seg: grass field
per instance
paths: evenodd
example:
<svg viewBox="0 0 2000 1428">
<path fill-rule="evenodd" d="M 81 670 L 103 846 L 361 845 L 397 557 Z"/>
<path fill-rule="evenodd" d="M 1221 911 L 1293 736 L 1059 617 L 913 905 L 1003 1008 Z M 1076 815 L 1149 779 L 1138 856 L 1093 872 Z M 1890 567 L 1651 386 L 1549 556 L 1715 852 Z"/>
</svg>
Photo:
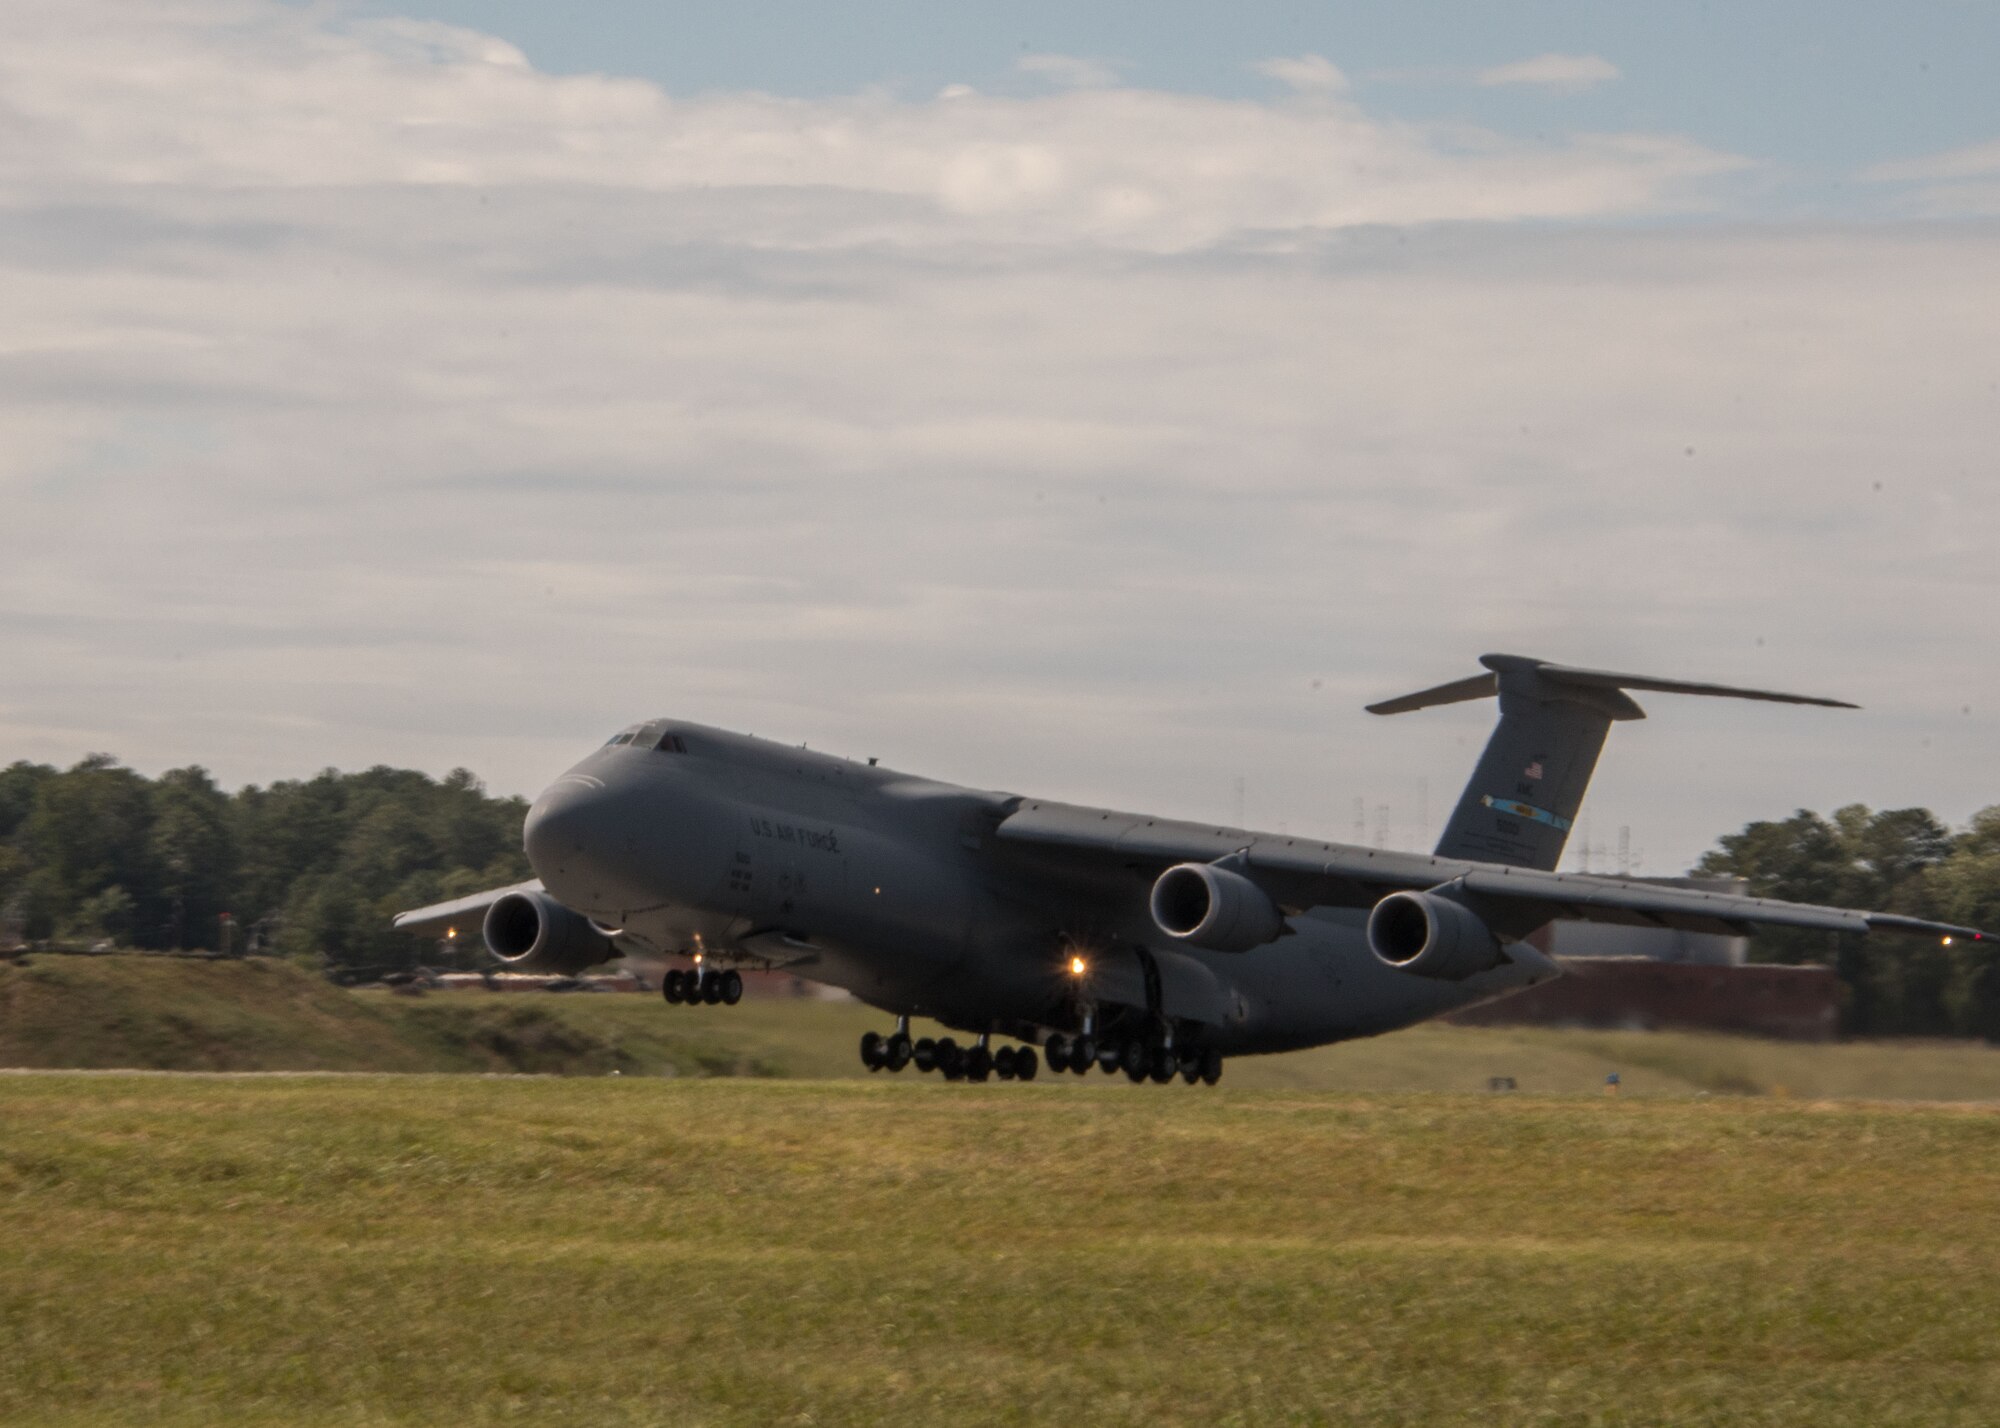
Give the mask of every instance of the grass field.
<svg viewBox="0 0 2000 1428">
<path fill-rule="evenodd" d="M 578 1075 L 863 1077 L 854 1048 L 862 1030 L 889 1024 L 881 1014 L 851 1003 L 749 1000 L 734 1008 L 669 1007 L 652 996 L 458 992 L 406 998 L 381 991 L 345 991 L 287 964 L 261 961 L 214 963 L 139 957 L 37 957 L 24 967 L 0 963 L 0 1067 L 250 1070 L 528 1071 Z M 1616 1071 L 1626 1096 L 1712 1094 L 2000 1101 L 2000 1049 L 1972 1043 L 1791 1044 L 1720 1035 L 1432 1026 L 1286 1056 L 1233 1060 L 1225 1076 L 1232 1089 L 1478 1092 L 1495 1076 L 1512 1076 L 1525 1093 L 1588 1093 Z"/>
<path fill-rule="evenodd" d="M 779 1424 L 974 1423 L 1991 1424 L 2000 1420 L 2000 1113 L 1992 1109 L 1685 1098 L 1358 1096 L 1222 1089 L 1186 1095 L 1110 1084 L 962 1087 L 915 1081 L 56 1076 L 0 1077 L 0 1422 L 11 1424 Z"/>
</svg>

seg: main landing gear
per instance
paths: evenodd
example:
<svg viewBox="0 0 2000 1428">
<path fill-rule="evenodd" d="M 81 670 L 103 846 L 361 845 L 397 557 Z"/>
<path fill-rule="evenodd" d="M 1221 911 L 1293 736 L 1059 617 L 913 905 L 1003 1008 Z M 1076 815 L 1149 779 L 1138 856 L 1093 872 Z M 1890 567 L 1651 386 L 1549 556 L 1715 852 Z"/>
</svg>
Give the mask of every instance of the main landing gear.
<svg viewBox="0 0 2000 1428">
<path fill-rule="evenodd" d="M 1218 1051 L 1188 1046 L 1179 1047 L 1135 1036 L 1120 1041 L 1108 1040 L 1100 1043 L 1089 1031 L 1072 1038 L 1053 1032 L 1045 1044 L 1045 1053 L 1051 1070 L 1084 1075 L 1094 1065 L 1108 1075 L 1122 1071 L 1134 1084 L 1149 1080 L 1156 1084 L 1167 1084 L 1177 1076 L 1186 1084 L 1192 1085 L 1198 1080 L 1211 1087 L 1220 1080 L 1224 1063 Z"/>
<path fill-rule="evenodd" d="M 698 966 L 688 971 L 670 970 L 663 979 L 662 992 L 665 1000 L 672 1004 L 717 1004 L 734 1005 L 741 1000 L 744 988 L 741 974 L 733 969 L 718 972 Z"/>
<path fill-rule="evenodd" d="M 894 1074 L 913 1064 L 919 1072 L 939 1072 L 946 1080 L 984 1082 L 990 1079 L 1032 1081 L 1040 1070 L 1040 1058 L 1033 1046 L 991 1048 L 989 1037 L 981 1034 L 971 1046 L 960 1046 L 953 1037 L 910 1039 L 908 1018 L 900 1018 L 894 1031 L 887 1038 L 872 1030 L 863 1035 L 860 1042 L 861 1061 L 872 1072 L 887 1070 Z"/>
</svg>

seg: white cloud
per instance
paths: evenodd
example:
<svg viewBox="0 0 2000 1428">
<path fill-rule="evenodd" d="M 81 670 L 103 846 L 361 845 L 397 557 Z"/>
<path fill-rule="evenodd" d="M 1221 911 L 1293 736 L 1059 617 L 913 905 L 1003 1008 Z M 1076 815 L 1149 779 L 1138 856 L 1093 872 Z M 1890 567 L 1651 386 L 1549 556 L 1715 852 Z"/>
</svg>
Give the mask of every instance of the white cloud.
<svg viewBox="0 0 2000 1428">
<path fill-rule="evenodd" d="M 1586 217 L 1699 205 L 1702 181 L 1741 167 L 1741 160 L 1683 140 L 1601 134 L 1546 144 L 1482 135 L 1469 144 L 1370 116 L 1341 95 L 1339 71 L 1315 55 L 1268 65 L 1317 102 L 1267 105 L 1126 89 L 1080 89 L 1019 99 L 955 92 L 918 104 L 872 95 L 812 102 L 745 93 L 680 100 L 638 80 L 536 73 L 512 47 L 448 25 L 357 18 L 330 29 L 322 11 L 247 0 L 182 0 L 136 10 L 102 0 L 74 0 L 55 22 L 31 8 L 0 13 L 0 84 L 16 121 L 0 133 L 0 182 L 52 184 L 101 181 L 199 187 L 571 183 L 650 192 L 855 195 L 849 222 L 830 231 L 733 232 L 770 242 L 940 241 L 1090 242 L 1166 252 L 1211 245 L 1237 234 L 1382 223 Z"/>
<path fill-rule="evenodd" d="M 1306 54 L 1295 57 L 1276 57 L 1259 62 L 1255 67 L 1260 72 L 1302 93 L 1342 93 L 1349 88 L 1348 80 L 1343 72 L 1325 57 L 1315 54 Z"/>
<path fill-rule="evenodd" d="M 1482 738 L 1487 709 L 1370 721 L 1362 701 L 1458 673 L 1484 648 L 1844 694 L 1871 707 L 1852 717 L 1673 704 L 1616 738 L 1590 807 L 1601 832 L 1631 822 L 1659 871 L 1742 819 L 1853 797 L 1962 813 L 1997 794 L 1965 784 L 2000 739 L 2000 678 L 1984 658 L 1996 583 L 1980 542 L 2000 514 L 1990 437 L 2000 336 L 1976 295 L 2000 289 L 1991 232 L 1581 228 L 1510 220 L 1636 216 L 1671 206 L 1726 158 L 1642 135 L 1535 145 L 1442 138 L 1374 117 L 1340 94 L 1260 105 L 1126 91 L 915 103 L 671 97 L 643 83 L 543 76 L 465 31 L 326 25 L 323 12 L 235 3 L 105 10 L 77 4 L 0 12 L 0 87 L 16 118 L 0 142 L 0 525 L 16 535 L 0 575 L 0 746 L 59 761 L 108 746 L 149 767 L 200 758 L 232 781 L 383 761 L 475 766 L 503 790 L 532 790 L 588 743 L 644 712 L 675 712 L 982 783 L 1203 815 L 1227 811 L 1239 773 L 1258 822 L 1344 833 L 1354 797 L 1393 804 L 1398 838 L 1414 840 L 1420 776 L 1435 820 Z"/>
<path fill-rule="evenodd" d="M 1932 219 L 2000 218 L 2000 139 L 1943 152 L 1875 165 L 1860 173 L 1863 181 L 1900 186 L 1892 206 L 1903 214 Z"/>
<path fill-rule="evenodd" d="M 1118 85 L 1119 77 L 1115 69 L 1101 62 L 1062 54 L 1036 53 L 1021 56 L 1016 63 L 1017 69 L 1064 88 L 1103 88 Z"/>
<path fill-rule="evenodd" d="M 1980 178 L 2000 175 L 2000 139 L 1933 154 L 1876 165 L 1864 171 L 1861 177 L 1873 181 L 1926 181 Z"/>
<path fill-rule="evenodd" d="M 1619 67 L 1599 56 L 1546 53 L 1527 59 L 1488 68 L 1477 72 L 1477 82 L 1487 86 L 1518 86 L 1537 87 L 1569 92 L 1581 91 L 1621 78 Z"/>
</svg>

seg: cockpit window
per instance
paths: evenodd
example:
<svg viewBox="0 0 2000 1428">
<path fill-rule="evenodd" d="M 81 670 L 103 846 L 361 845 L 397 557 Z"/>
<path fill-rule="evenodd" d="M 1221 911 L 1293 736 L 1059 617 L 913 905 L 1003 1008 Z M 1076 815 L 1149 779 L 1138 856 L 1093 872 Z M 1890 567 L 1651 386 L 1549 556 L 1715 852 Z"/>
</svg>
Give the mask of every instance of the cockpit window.
<svg viewBox="0 0 2000 1428">
<path fill-rule="evenodd" d="M 667 733 L 661 736 L 656 746 L 659 751 L 682 754 L 687 752 L 685 744 L 677 734 Z"/>
<path fill-rule="evenodd" d="M 640 726 L 633 726 L 612 737 L 607 743 L 606 747 L 632 744 L 640 731 Z"/>
</svg>

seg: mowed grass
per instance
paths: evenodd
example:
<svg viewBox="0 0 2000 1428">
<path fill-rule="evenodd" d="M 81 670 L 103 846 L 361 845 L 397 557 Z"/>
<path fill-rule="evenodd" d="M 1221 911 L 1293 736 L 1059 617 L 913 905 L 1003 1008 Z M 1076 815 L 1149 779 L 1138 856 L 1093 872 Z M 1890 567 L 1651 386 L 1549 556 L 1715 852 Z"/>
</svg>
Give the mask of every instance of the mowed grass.
<svg viewBox="0 0 2000 1428">
<path fill-rule="evenodd" d="M 2000 1421 L 2000 1113 L 1990 1108 L 1808 1103 L 1770 1099 L 1384 1095 L 1136 1088 L 1113 1083 L 957 1086 L 915 1080 L 54 1076 L 0 1078 L 0 1422 L 11 1424 L 781 1424 L 976 1423 L 1989 1424 Z"/>
</svg>

